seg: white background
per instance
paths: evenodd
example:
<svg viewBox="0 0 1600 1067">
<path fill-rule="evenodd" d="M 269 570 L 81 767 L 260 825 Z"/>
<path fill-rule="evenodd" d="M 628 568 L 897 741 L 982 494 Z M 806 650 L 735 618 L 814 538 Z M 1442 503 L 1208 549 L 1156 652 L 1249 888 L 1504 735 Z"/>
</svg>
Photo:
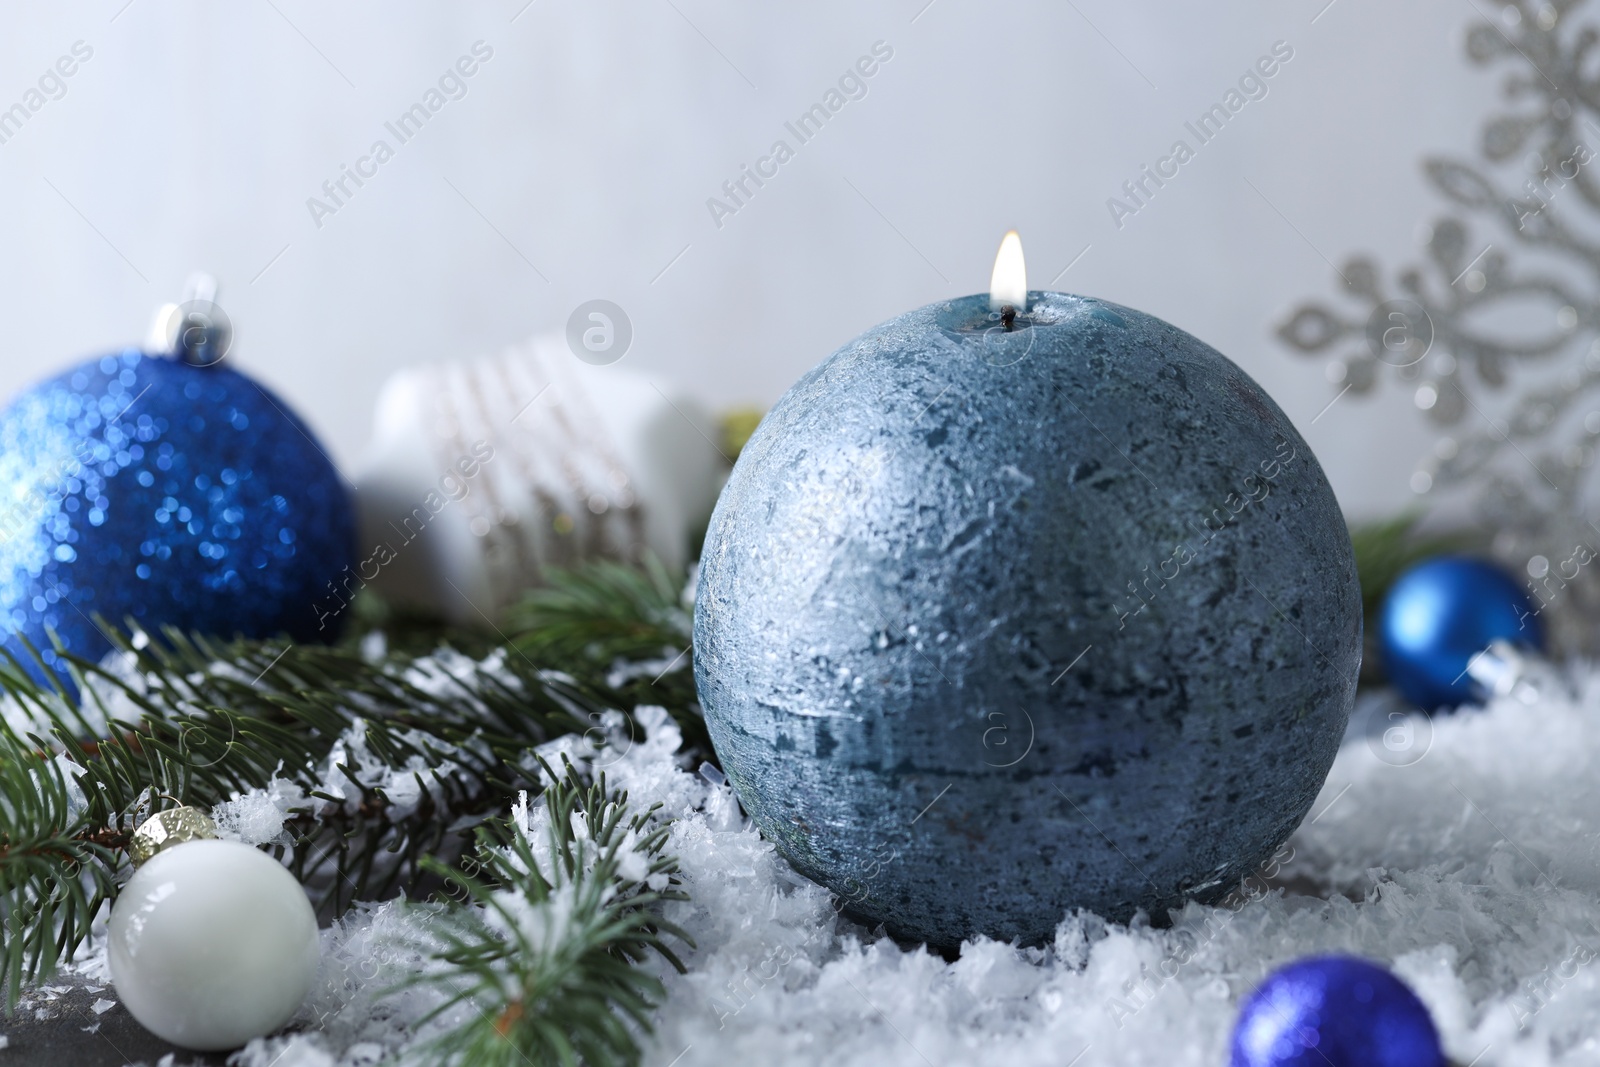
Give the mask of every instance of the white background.
<svg viewBox="0 0 1600 1067">
<path fill-rule="evenodd" d="M 628 310 L 636 337 L 624 364 L 679 383 L 714 406 L 771 402 L 801 373 L 862 329 L 917 305 L 985 288 L 997 238 L 1012 226 L 1022 231 L 1034 285 L 1100 296 L 1160 315 L 1221 349 L 1261 382 L 1308 436 L 1352 518 L 1387 514 L 1412 501 L 1407 478 L 1430 438 L 1400 390 L 1335 403 L 1320 360 L 1289 355 L 1271 331 L 1300 298 L 1333 298 L 1334 262 L 1367 250 L 1392 267 L 1418 258 L 1418 230 L 1440 212 L 1418 166 L 1423 154 L 1472 155 L 1503 75 L 1465 62 L 1461 29 L 1488 11 L 1469 0 L 1388 4 L 1374 0 L 985 2 L 942 0 L 714 3 L 700 0 L 518 0 L 462 6 L 259 0 L 222 4 L 111 0 L 77 5 L 8 5 L 0 14 L 0 108 L 16 102 L 78 40 L 95 54 L 0 152 L 0 303 L 5 315 L 0 394 L 7 395 L 75 360 L 142 339 L 152 308 L 177 296 L 192 269 L 216 272 L 238 332 L 237 364 L 276 388 L 305 414 L 347 474 L 362 455 L 380 382 L 397 366 L 486 353 L 540 331 L 560 329 L 576 304 L 603 296 Z M 1262 100 L 1252 102 L 1119 232 L 1105 202 L 1170 144 L 1279 39 L 1295 49 Z M 743 210 L 716 228 L 705 200 L 759 155 L 879 39 L 895 57 Z M 319 230 L 305 203 L 384 131 L 480 38 L 495 54 L 444 109 Z"/>
</svg>

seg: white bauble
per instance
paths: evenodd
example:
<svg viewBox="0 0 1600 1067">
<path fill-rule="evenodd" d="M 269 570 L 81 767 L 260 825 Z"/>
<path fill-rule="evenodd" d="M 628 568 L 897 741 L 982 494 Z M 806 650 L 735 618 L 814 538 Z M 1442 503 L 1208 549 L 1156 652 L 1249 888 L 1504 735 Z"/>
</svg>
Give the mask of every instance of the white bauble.
<svg viewBox="0 0 1600 1067">
<path fill-rule="evenodd" d="M 139 1023 L 168 1042 L 197 1051 L 230 1049 L 281 1027 L 294 1016 L 316 977 L 319 949 L 316 918 L 301 884 L 271 856 L 238 842 L 196 839 L 159 852 L 135 872 L 113 905 L 109 923 L 109 965 L 118 997 Z"/>
</svg>

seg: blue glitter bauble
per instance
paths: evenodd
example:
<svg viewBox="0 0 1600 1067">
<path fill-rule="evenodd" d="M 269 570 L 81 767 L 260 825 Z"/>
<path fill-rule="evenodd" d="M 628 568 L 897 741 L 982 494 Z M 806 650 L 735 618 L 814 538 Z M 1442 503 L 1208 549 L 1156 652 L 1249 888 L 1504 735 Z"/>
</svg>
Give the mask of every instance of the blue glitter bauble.
<svg viewBox="0 0 1600 1067">
<path fill-rule="evenodd" d="M 1526 593 L 1501 568 L 1481 560 L 1454 556 L 1429 559 L 1405 571 L 1394 583 L 1380 608 L 1377 637 L 1387 677 L 1406 699 L 1427 712 L 1473 701 L 1477 695 L 1475 681 L 1466 673 L 1469 661 L 1497 638 L 1538 650 L 1544 647 L 1543 627 Z"/>
<path fill-rule="evenodd" d="M 1324 473 L 1286 416 L 1237 365 L 1176 327 L 1134 310 L 1063 294 L 1037 292 L 1010 332 L 981 296 L 923 308 L 869 331 L 802 378 L 767 415 L 743 451 L 714 512 L 702 556 L 693 641 L 698 688 L 716 753 L 755 823 L 797 870 L 837 892 L 852 915 L 901 937 L 947 948 L 976 935 L 1046 943 L 1069 910 L 1082 907 L 1117 920 L 1226 895 L 1290 834 L 1315 800 L 1347 726 L 1361 654 L 1361 599 L 1349 535 Z"/>
<path fill-rule="evenodd" d="M 72 655 L 96 661 L 111 645 L 91 618 L 97 614 L 116 627 L 130 616 L 151 631 L 164 624 L 223 637 L 286 635 L 295 640 L 330 639 L 336 628 L 321 625 L 314 602 L 355 558 L 355 516 L 350 494 L 304 424 L 264 387 L 224 365 L 203 366 L 129 350 L 83 364 L 21 393 L 0 415 L 0 620 L 7 624 L 7 647 L 28 663 L 17 636 L 26 637 L 60 670 L 48 633 L 52 629 Z"/>
<path fill-rule="evenodd" d="M 1436 1028 L 1425 1006 L 1405 984 L 1383 967 L 1354 957 L 1331 956 L 1302 959 L 1269 975 L 1243 1004 L 1233 1033 L 1230 1067 L 1442 1067 L 1445 1062 Z"/>
</svg>

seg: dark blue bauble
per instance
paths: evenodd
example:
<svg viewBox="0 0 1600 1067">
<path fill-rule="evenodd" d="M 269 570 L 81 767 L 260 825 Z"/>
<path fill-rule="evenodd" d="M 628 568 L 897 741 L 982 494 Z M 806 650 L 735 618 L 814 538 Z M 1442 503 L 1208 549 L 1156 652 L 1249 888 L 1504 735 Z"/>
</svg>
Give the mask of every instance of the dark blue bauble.
<svg viewBox="0 0 1600 1067">
<path fill-rule="evenodd" d="M 1378 615 L 1378 640 L 1385 672 L 1391 682 L 1406 699 L 1427 712 L 1472 701 L 1479 695 L 1474 680 L 1466 673 L 1469 660 L 1498 638 L 1536 650 L 1544 649 L 1543 627 L 1526 593 L 1499 567 L 1478 559 L 1450 556 L 1427 560 L 1408 569 L 1392 584 Z"/>
<path fill-rule="evenodd" d="M 223 364 L 205 366 L 129 350 L 83 364 L 23 392 L 0 415 L 0 620 L 6 624 L 6 646 L 27 663 L 18 635 L 29 639 L 59 671 L 49 631 L 74 655 L 94 661 L 111 648 L 107 638 L 91 619 L 97 614 L 116 627 L 130 616 L 149 630 L 166 624 L 223 637 L 286 635 L 296 640 L 329 639 L 337 630 L 320 619 L 315 602 L 355 559 L 355 516 L 350 494 L 304 424 L 264 387 Z"/>
<path fill-rule="evenodd" d="M 715 751 L 755 823 L 797 870 L 835 891 L 854 916 L 903 938 L 949 948 L 974 935 L 1045 943 L 1071 908 L 1120 920 L 1226 894 L 1292 832 L 1316 798 L 1348 722 L 1360 663 L 1361 602 L 1349 535 L 1324 473 L 1286 416 L 1237 365 L 1176 327 L 1131 309 L 1063 294 L 1037 293 L 1009 332 L 982 296 L 926 307 L 866 332 L 801 379 L 765 418 L 739 458 L 712 518 L 701 562 L 694 635 L 696 680 Z"/>
<path fill-rule="evenodd" d="M 1271 974 L 1243 1004 L 1232 1038 L 1230 1067 L 1443 1067 L 1445 1062 L 1437 1031 L 1425 1006 L 1409 988 L 1385 968 L 1355 957 L 1329 956 L 1300 960 Z"/>
</svg>

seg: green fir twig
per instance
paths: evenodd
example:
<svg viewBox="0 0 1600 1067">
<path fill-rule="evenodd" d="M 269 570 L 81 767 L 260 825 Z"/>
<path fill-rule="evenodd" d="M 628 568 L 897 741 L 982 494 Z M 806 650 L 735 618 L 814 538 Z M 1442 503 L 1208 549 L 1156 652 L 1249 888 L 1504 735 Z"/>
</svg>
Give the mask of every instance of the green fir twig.
<svg viewBox="0 0 1600 1067">
<path fill-rule="evenodd" d="M 123 662 L 107 667 L 62 655 L 76 688 L 43 671 L 36 650 L 26 649 L 31 665 L 0 649 L 0 965 L 9 1011 L 26 983 L 45 979 L 87 939 L 94 916 L 115 894 L 126 863 L 125 846 L 133 828 L 153 811 L 182 803 L 208 808 L 277 780 L 305 795 L 289 812 L 285 840 L 270 847 L 308 888 L 324 917 L 338 915 L 354 901 L 425 894 L 460 860 L 475 826 L 506 810 L 518 791 L 538 782 L 532 748 L 568 733 L 595 735 L 596 724 L 618 711 L 629 733 L 635 704 L 664 704 L 680 724 L 699 724 L 691 681 L 652 686 L 647 678 L 612 686 L 616 665 L 590 653 L 556 658 L 578 633 L 629 634 L 654 656 L 660 649 L 642 635 L 668 632 L 662 609 L 677 597 L 664 570 L 638 572 L 604 564 L 572 574 L 565 588 L 592 591 L 596 598 L 567 602 L 551 617 L 527 616 L 516 647 L 477 662 L 445 650 L 428 660 L 397 651 L 369 660 L 359 641 L 333 647 L 290 644 L 281 640 L 223 642 L 170 630 L 156 637 L 133 627 L 121 634 L 107 626 Z M 603 589 L 630 590 L 618 604 Z"/>
<path fill-rule="evenodd" d="M 682 601 L 684 579 L 650 555 L 640 568 L 612 562 L 599 562 L 580 569 L 551 572 L 546 585 L 530 592 L 508 612 L 507 621 L 514 644 L 524 652 L 556 663 L 580 657 L 608 663 L 615 659 L 644 660 L 677 654 L 689 644 L 692 618 Z"/>
<path fill-rule="evenodd" d="M 544 793 L 543 820 L 523 804 L 510 823 L 480 827 L 471 871 L 424 860 L 469 906 L 446 911 L 430 933 L 444 943 L 434 956 L 439 967 L 409 983 L 435 986 L 446 998 L 423 1020 L 424 1024 L 464 1005 L 463 1021 L 430 1040 L 444 1063 L 515 1067 L 530 1063 L 620 1067 L 640 1061 L 640 1033 L 651 1029 L 651 1014 L 665 995 L 660 981 L 637 965 L 655 952 L 681 972 L 684 967 L 668 942 L 693 943 L 685 932 L 656 914 L 661 901 L 688 899 L 674 884 L 678 860 L 664 851 L 668 827 L 652 823 L 655 810 L 630 812 L 626 793 L 608 790 L 603 774 L 587 785 L 569 763 Z"/>
<path fill-rule="evenodd" d="M 581 674 L 603 673 L 628 706 L 656 703 L 667 708 L 682 732 L 687 746 L 705 760 L 715 761 L 697 702 L 692 665 L 692 614 L 684 599 L 685 573 L 667 568 L 649 555 L 640 567 L 602 561 L 574 570 L 550 572 L 546 585 L 530 592 L 508 612 L 506 622 L 513 646 L 537 661 L 571 665 Z M 645 669 L 626 669 L 628 664 L 643 665 Z"/>
</svg>

